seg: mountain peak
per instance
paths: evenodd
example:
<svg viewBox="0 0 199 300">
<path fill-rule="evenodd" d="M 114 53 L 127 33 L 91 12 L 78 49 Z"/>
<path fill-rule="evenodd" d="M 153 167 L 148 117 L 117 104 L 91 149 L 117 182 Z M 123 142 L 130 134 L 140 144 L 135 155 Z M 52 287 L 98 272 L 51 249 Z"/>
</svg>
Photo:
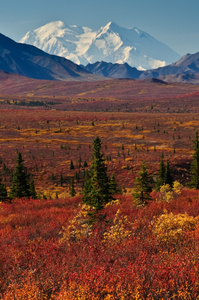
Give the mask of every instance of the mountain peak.
<svg viewBox="0 0 199 300">
<path fill-rule="evenodd" d="M 47 28 L 50 27 L 48 28 L 53 27 L 57 27 L 61 28 L 66 27 L 66 26 L 63 21 L 57 20 L 59 21 L 53 21 L 49 23 L 48 23 L 41 27 L 45 27 Z"/>
<path fill-rule="evenodd" d="M 76 63 L 85 65 L 98 61 L 102 61 L 114 63 L 127 63 L 131 66 L 140 69 L 149 69 L 161 67 L 171 63 L 179 59 L 181 57 L 168 47 L 148 34 L 135 27 L 129 28 L 122 27 L 112 21 L 103 26 L 97 31 L 91 29 L 86 27 L 82 27 L 74 25 L 66 25 L 61 21 L 56 21 L 47 24 L 27 34 L 21 41 L 23 43 L 29 43 L 51 54 L 59 55 L 71 60 Z"/>
<path fill-rule="evenodd" d="M 104 26 L 107 27 L 111 29 L 114 29 L 120 27 L 119 25 L 112 21 L 108 23 L 106 23 L 108 24 Z"/>
<path fill-rule="evenodd" d="M 120 32 L 118 33 L 126 31 L 127 32 L 131 32 L 131 34 L 134 32 L 138 34 L 139 35 L 145 34 L 147 35 L 146 33 L 136 27 L 127 28 L 123 27 L 112 21 L 108 23 L 103 27 L 100 27 L 108 30 L 109 29 L 116 32 Z"/>
</svg>

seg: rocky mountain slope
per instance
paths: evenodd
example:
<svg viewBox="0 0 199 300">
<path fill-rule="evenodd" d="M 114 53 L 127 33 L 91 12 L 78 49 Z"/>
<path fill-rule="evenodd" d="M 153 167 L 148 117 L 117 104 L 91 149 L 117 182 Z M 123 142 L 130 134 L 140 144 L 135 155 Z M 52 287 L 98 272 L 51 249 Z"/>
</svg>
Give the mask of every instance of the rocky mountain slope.
<svg viewBox="0 0 199 300">
<path fill-rule="evenodd" d="M 48 54 L 37 48 L 33 46 L 24 44 L 18 43 L 0 33 L 0 70 L 10 73 L 18 74 L 24 76 L 37 79 L 56 80 L 93 80 L 95 76 L 91 74 L 86 70 L 80 66 L 62 57 L 57 56 Z"/>
<path fill-rule="evenodd" d="M 127 63 L 121 64 L 119 64 L 115 63 L 115 64 L 103 62 L 97 62 L 93 64 L 89 64 L 84 68 L 90 72 L 96 75 L 113 78 L 120 78 L 137 79 L 141 76 L 142 72 L 133 67 L 130 67 Z"/>
<path fill-rule="evenodd" d="M 146 71 L 141 74 L 140 79 L 151 78 L 160 78 L 166 81 L 193 83 L 198 84 L 199 82 L 199 52 L 198 52 L 194 54 L 188 54 L 182 57 L 181 59 L 174 63 L 170 65 L 166 66 L 162 68 L 158 68 L 154 70 L 150 70 Z"/>
<path fill-rule="evenodd" d="M 128 64 L 115 64 L 102 62 L 98 62 L 94 64 L 88 64 L 85 68 L 94 74 L 106 77 L 116 78 L 139 79 L 145 80 L 148 79 L 156 79 L 171 82 L 179 82 L 184 83 L 199 84 L 199 52 L 194 54 L 188 54 L 184 56 L 176 62 L 167 66 L 155 69 L 143 71 L 139 71 L 135 68 L 130 67 Z"/>
</svg>

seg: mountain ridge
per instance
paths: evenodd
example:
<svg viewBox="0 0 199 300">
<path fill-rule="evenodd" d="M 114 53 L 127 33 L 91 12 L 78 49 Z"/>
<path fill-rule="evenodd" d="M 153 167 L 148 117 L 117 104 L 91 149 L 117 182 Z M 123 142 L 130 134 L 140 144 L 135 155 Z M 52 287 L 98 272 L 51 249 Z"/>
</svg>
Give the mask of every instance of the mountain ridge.
<svg viewBox="0 0 199 300">
<path fill-rule="evenodd" d="M 199 84 L 199 52 L 193 54 L 187 54 L 174 63 L 164 67 L 145 71 L 140 71 L 135 68 L 133 68 L 127 64 L 115 64 L 103 62 L 97 62 L 94 64 L 88 64 L 85 68 L 89 71 L 96 75 L 114 78 L 138 79 L 143 80 L 152 79 L 150 78 L 171 82 L 179 82 L 184 83 Z"/>
<path fill-rule="evenodd" d="M 31 78 L 39 79 L 52 80 L 87 80 L 85 79 L 92 80 L 94 75 L 89 72 L 80 66 L 75 64 L 71 61 L 59 56 L 51 55 L 31 45 L 19 43 L 16 42 L 2 34 L 0 34 L 0 70 L 10 73 L 18 74 L 24 76 Z"/>
<path fill-rule="evenodd" d="M 194 54 L 187 54 L 185 55 L 177 61 L 176 62 L 162 68 L 158 68 L 154 70 L 150 70 L 146 71 L 141 74 L 140 79 L 152 78 L 157 78 L 162 79 L 166 81 L 179 82 L 192 83 L 199 84 L 199 52 L 198 52 Z"/>
<path fill-rule="evenodd" d="M 101 76 L 112 78 L 120 78 L 133 79 L 137 79 L 141 76 L 142 72 L 133 67 L 129 66 L 127 63 L 121 64 L 116 63 L 114 64 L 101 61 L 102 62 L 97 62 L 93 64 L 87 64 L 89 65 L 85 66 L 85 69 L 92 73 L 96 75 Z"/>
</svg>

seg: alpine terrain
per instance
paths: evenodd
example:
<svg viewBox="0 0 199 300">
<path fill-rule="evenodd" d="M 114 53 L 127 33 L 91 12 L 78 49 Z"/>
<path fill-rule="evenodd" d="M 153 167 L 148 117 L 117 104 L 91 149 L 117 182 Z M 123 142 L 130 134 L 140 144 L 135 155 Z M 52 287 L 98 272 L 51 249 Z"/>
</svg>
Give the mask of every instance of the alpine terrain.
<svg viewBox="0 0 199 300">
<path fill-rule="evenodd" d="M 198 52 L 194 54 L 188 54 L 184 55 L 181 59 L 176 62 L 164 67 L 159 68 L 155 70 L 150 70 L 146 71 L 141 74 L 140 79 L 153 78 L 158 78 L 162 79 L 166 81 L 177 82 L 181 82 L 195 84 L 199 84 L 199 52 Z"/>
<path fill-rule="evenodd" d="M 31 78 L 39 79 L 52 80 L 94 80 L 95 76 L 90 74 L 90 73 L 80 66 L 62 57 L 51 55 L 31 45 L 29 45 L 18 43 L 0 33 L 0 70 L 5 72 L 12 73 L 24 76 Z"/>
<path fill-rule="evenodd" d="M 120 26 L 113 22 L 109 22 L 106 26 L 102 27 L 97 31 L 95 31 L 87 27 L 82 27 L 74 25 L 66 25 L 61 21 L 55 21 L 47 24 L 33 31 L 29 31 L 19 42 L 33 45 L 48 53 L 64 57 L 71 60 L 77 64 L 81 64 L 85 65 L 99 61 L 123 64 L 124 63 L 128 63 L 131 67 L 135 67 L 139 70 L 153 69 L 167 65 L 174 62 L 180 58 L 178 54 L 164 44 L 145 32 L 135 27 L 128 29 Z"/>
</svg>

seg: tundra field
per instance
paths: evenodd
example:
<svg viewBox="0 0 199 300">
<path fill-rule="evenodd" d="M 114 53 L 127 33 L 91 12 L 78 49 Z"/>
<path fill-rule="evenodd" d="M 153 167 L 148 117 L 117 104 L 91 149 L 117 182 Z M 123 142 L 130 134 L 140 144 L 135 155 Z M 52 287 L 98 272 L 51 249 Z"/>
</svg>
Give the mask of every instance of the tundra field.
<svg viewBox="0 0 199 300">
<path fill-rule="evenodd" d="M 156 177 L 160 157 L 162 153 L 171 164 L 174 177 L 184 184 L 188 180 L 191 156 L 193 152 L 193 140 L 196 132 L 199 128 L 198 108 L 199 86 L 194 85 L 165 83 L 160 81 L 116 80 L 110 80 L 95 82 L 65 82 L 43 81 L 28 79 L 20 76 L 1 74 L 0 87 L 2 95 L 0 97 L 1 108 L 0 121 L 1 143 L 0 154 L 4 171 L 3 176 L 9 188 L 9 172 L 12 173 L 16 159 L 16 151 L 21 152 L 27 168 L 34 176 L 35 184 L 40 193 L 53 197 L 57 193 L 63 196 L 67 191 L 72 176 L 76 176 L 76 181 L 77 190 L 81 191 L 82 183 L 82 174 L 92 160 L 92 143 L 95 137 L 99 136 L 102 142 L 102 149 L 109 173 L 115 173 L 119 184 L 126 189 L 133 189 L 134 179 L 144 159 L 154 178 Z M 63 185 L 59 186 L 61 173 L 63 177 Z M 76 169 L 70 170 L 71 159 Z"/>
<path fill-rule="evenodd" d="M 193 151 L 193 140 L 195 136 L 195 132 L 199 127 L 199 117 L 198 113 L 180 114 L 170 114 L 122 113 L 115 112 L 111 113 L 71 112 L 50 110 L 26 109 L 2 109 L 0 117 L 0 142 L 1 172 L 9 188 L 10 182 L 10 175 L 14 169 L 17 151 L 21 152 L 28 171 L 34 175 L 36 189 L 43 195 L 54 197 L 56 192 L 62 197 L 67 193 L 71 177 L 79 177 L 76 181 L 77 190 L 81 191 L 83 180 L 83 171 L 88 168 L 92 160 L 92 144 L 95 137 L 99 136 L 102 142 L 102 151 L 110 174 L 114 173 L 120 186 L 129 189 L 133 189 L 135 177 L 144 159 L 153 177 L 157 175 L 160 158 L 163 152 L 166 161 L 170 162 L 174 178 L 185 184 L 189 179 L 189 173 L 191 158 Z M 60 177 L 62 173 L 63 183 L 60 187 Z M 70 169 L 71 159 L 74 165 L 74 169 Z"/>
<path fill-rule="evenodd" d="M 199 299 L 199 190 L 187 188 L 190 181 L 190 167 L 194 152 L 193 141 L 199 128 L 199 86 L 191 85 L 166 83 L 159 81 L 111 80 L 95 82 L 56 82 L 32 80 L 17 76 L 8 76 L 4 74 L 0 79 L 0 174 L 9 194 L 12 183 L 12 175 L 16 165 L 17 152 L 21 153 L 27 170 L 33 177 L 38 199 L 14 199 L 0 204 L 0 299 L 18 299 L 98 300 L 155 299 Z M 109 176 L 115 175 L 116 181 L 121 188 L 121 194 L 115 195 L 113 200 L 105 206 L 94 223 L 88 223 L 87 206 L 82 203 L 82 190 L 85 174 L 93 161 L 93 141 L 97 136 L 101 139 L 103 155 Z M 145 207 L 135 206 L 133 195 L 136 179 L 144 161 L 153 180 L 151 198 Z M 169 163 L 174 182 L 173 187 L 164 187 L 158 191 L 154 189 L 161 157 Z M 74 178 L 75 197 L 70 197 L 71 178 Z"/>
</svg>

